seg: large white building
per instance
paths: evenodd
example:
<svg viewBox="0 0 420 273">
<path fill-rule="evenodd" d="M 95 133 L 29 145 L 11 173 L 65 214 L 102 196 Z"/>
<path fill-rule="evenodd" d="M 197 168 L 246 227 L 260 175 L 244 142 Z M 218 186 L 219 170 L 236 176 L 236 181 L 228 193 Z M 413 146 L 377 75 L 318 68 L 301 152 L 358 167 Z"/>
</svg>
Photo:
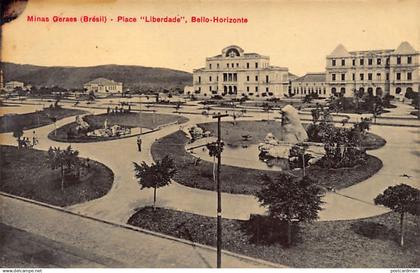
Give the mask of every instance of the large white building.
<svg viewBox="0 0 420 273">
<path fill-rule="evenodd" d="M 115 82 L 115 81 L 104 78 L 98 78 L 96 79 L 84 84 L 84 88 L 87 92 L 102 93 L 111 93 L 109 94 L 118 93 L 122 93 L 123 91 L 123 86 L 122 82 Z"/>
<path fill-rule="evenodd" d="M 235 45 L 231 45 L 223 49 L 220 55 L 206 58 L 206 67 L 193 70 L 193 79 L 194 95 L 202 97 L 210 97 L 216 95 L 239 98 L 245 96 L 258 99 L 259 98 L 282 97 L 288 93 L 288 68 L 273 66 L 270 65 L 270 58 L 256 53 L 245 53 L 243 49 Z"/>
<path fill-rule="evenodd" d="M 403 96 L 408 90 L 419 91 L 419 52 L 414 49 L 408 42 L 402 42 L 397 49 L 374 50 L 360 51 L 347 51 L 343 45 L 338 45 L 326 58 L 326 82 L 328 86 L 327 92 L 333 95 L 337 95 L 341 94 L 348 97 L 352 96 L 356 93 L 361 94 L 368 93 L 381 96 L 388 94 L 396 96 Z"/>
</svg>

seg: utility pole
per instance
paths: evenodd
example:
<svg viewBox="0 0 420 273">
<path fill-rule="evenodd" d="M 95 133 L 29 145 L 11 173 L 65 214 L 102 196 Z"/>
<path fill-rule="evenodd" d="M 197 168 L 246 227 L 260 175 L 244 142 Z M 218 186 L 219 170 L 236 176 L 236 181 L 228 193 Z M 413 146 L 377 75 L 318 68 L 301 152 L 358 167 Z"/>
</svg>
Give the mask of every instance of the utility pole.
<svg viewBox="0 0 420 273">
<path fill-rule="evenodd" d="M 222 222 L 221 224 L 222 219 L 221 198 L 220 183 L 220 179 L 221 157 L 221 119 L 222 117 L 226 117 L 229 115 L 225 114 L 223 114 L 218 113 L 218 114 L 213 116 L 213 119 L 217 119 L 218 125 L 217 149 L 217 171 L 216 175 L 217 191 L 217 268 L 221 268 L 221 258 L 222 238 Z"/>
</svg>

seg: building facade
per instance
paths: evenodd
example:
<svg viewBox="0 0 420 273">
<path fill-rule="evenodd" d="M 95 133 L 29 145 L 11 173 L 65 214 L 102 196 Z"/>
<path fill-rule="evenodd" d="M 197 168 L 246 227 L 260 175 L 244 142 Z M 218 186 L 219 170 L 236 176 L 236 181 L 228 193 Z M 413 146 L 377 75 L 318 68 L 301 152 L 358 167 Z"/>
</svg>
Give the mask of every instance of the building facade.
<svg viewBox="0 0 420 273">
<path fill-rule="evenodd" d="M 301 77 L 295 79 L 291 81 L 291 94 L 303 97 L 309 94 L 318 94 L 319 97 L 325 97 L 329 96 L 329 92 L 327 95 L 326 73 L 320 72 L 318 73 L 308 73 Z"/>
<path fill-rule="evenodd" d="M 23 82 L 15 81 L 10 81 L 6 83 L 4 87 L 4 90 L 8 92 L 12 92 L 13 91 L 17 88 L 21 88 L 21 89 L 25 90 L 25 84 Z"/>
<path fill-rule="evenodd" d="M 232 97 L 239 98 L 245 96 L 256 99 L 260 98 L 281 97 L 288 93 L 288 68 L 271 66 L 269 57 L 254 53 L 245 53 L 243 49 L 237 46 L 233 45 L 223 49 L 220 55 L 206 58 L 206 67 L 193 70 L 193 79 L 194 95 L 202 97 L 210 97 L 216 95 L 220 95 L 224 97 Z"/>
<path fill-rule="evenodd" d="M 123 86 L 122 82 L 115 82 L 115 81 L 104 78 L 98 78 L 96 79 L 91 81 L 83 85 L 84 89 L 88 92 L 101 93 L 108 93 L 112 94 L 121 93 L 123 92 Z"/>
<path fill-rule="evenodd" d="M 403 96 L 408 90 L 419 91 L 419 52 L 414 49 L 408 42 L 402 42 L 396 49 L 357 51 L 347 51 L 343 45 L 338 45 L 326 58 L 326 73 L 327 93 L 333 95 L 341 95 L 349 97 L 355 94 L 360 94 L 369 93 L 375 95 L 382 96 L 389 94 L 398 97 Z"/>
</svg>

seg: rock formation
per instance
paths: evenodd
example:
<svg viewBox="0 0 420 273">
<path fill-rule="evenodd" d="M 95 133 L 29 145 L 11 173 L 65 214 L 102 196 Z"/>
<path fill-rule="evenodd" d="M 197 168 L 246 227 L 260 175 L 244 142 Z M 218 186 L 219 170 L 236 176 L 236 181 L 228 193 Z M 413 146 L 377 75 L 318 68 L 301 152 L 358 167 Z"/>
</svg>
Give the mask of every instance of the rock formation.
<svg viewBox="0 0 420 273">
<path fill-rule="evenodd" d="M 300 120 L 297 109 L 290 105 L 287 105 L 281 109 L 282 117 L 282 125 L 281 123 L 282 132 L 280 141 L 287 143 L 292 144 L 300 143 L 308 140 L 308 136 L 307 133 L 303 127 Z"/>
</svg>

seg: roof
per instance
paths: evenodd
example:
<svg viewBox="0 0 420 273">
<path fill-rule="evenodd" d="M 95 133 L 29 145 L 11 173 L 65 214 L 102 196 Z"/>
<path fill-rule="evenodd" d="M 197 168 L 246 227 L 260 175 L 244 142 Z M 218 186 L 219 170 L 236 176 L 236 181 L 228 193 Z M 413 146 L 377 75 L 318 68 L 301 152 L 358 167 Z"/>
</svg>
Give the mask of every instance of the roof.
<svg viewBox="0 0 420 273">
<path fill-rule="evenodd" d="M 15 81 L 8 81 L 10 82 L 6 82 L 6 84 L 25 84 L 23 82 Z"/>
<path fill-rule="evenodd" d="M 403 41 L 393 53 L 394 54 L 402 54 L 400 55 L 409 54 L 414 54 L 418 52 L 406 41 Z"/>
<path fill-rule="evenodd" d="M 205 69 L 203 66 L 202 68 L 194 69 L 193 68 L 193 72 L 198 72 L 205 71 Z"/>
<path fill-rule="evenodd" d="M 348 57 L 352 56 L 350 54 L 342 44 L 340 44 L 326 57 Z"/>
<path fill-rule="evenodd" d="M 115 81 L 104 78 L 99 78 L 95 79 L 86 83 L 87 84 L 91 84 L 106 85 L 110 85 L 121 84 L 121 82 L 115 82 Z"/>
<path fill-rule="evenodd" d="M 287 71 L 289 69 L 286 67 L 273 66 L 269 66 L 265 68 L 262 69 L 270 69 L 268 70 L 272 69 L 279 70 Z"/>
<path fill-rule="evenodd" d="M 257 53 L 244 53 L 244 56 L 263 56 Z"/>
<path fill-rule="evenodd" d="M 294 74 L 289 72 L 288 75 L 289 79 L 292 80 L 299 78 L 300 77 Z"/>
<path fill-rule="evenodd" d="M 298 78 L 293 81 L 295 82 L 325 82 L 326 80 L 326 73 L 320 72 L 318 73 L 308 73 L 303 76 Z"/>
</svg>

